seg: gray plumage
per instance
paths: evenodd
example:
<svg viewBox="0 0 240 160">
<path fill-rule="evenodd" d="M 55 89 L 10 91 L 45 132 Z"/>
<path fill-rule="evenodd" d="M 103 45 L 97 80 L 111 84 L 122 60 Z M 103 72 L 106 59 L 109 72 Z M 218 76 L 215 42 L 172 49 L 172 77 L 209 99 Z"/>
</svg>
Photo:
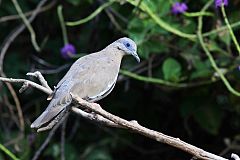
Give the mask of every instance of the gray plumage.
<svg viewBox="0 0 240 160">
<path fill-rule="evenodd" d="M 49 122 L 68 106 L 70 105 L 72 100 L 70 94 L 70 92 L 90 102 L 95 102 L 107 96 L 111 92 L 115 85 L 118 75 L 122 58 L 125 55 L 133 55 L 137 59 L 138 63 L 140 60 L 136 52 L 137 48 L 135 42 L 128 38 L 121 38 L 116 41 L 112 43 L 102 50 L 98 52 L 87 55 L 80 58 L 74 63 L 66 74 L 62 79 L 57 85 L 51 97 L 51 101 L 45 111 L 31 124 L 31 128 L 39 128 L 44 124 Z"/>
</svg>

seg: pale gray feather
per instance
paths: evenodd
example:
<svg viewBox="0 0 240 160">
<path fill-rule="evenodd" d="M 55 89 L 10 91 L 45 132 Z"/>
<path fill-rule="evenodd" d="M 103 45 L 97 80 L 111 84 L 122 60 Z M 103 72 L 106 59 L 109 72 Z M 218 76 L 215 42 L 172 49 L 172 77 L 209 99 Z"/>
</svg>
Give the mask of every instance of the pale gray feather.
<svg viewBox="0 0 240 160">
<path fill-rule="evenodd" d="M 58 84 L 53 93 L 50 97 L 51 101 L 45 111 L 32 123 L 31 128 L 38 128 L 40 127 L 54 118 L 68 106 L 70 105 L 72 100 L 70 94 L 72 93 L 78 96 L 91 102 L 97 101 L 107 96 L 111 92 L 115 85 L 119 71 L 121 62 L 123 56 L 127 54 L 132 54 L 138 61 L 139 59 L 136 52 L 136 44 L 131 40 L 127 38 L 121 38 L 111 44 L 101 51 L 94 53 L 90 54 L 80 58 L 74 63 L 66 74 Z M 129 48 L 124 48 L 125 43 L 129 43 L 134 47 L 127 49 Z"/>
</svg>

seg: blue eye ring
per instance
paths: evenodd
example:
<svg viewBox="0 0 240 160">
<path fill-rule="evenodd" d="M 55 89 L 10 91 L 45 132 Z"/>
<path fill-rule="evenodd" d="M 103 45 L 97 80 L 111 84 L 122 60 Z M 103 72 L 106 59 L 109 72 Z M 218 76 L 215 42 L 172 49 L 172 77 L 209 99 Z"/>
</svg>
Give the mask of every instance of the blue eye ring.
<svg viewBox="0 0 240 160">
<path fill-rule="evenodd" d="M 130 47 L 130 43 L 126 43 L 126 47 Z"/>
</svg>

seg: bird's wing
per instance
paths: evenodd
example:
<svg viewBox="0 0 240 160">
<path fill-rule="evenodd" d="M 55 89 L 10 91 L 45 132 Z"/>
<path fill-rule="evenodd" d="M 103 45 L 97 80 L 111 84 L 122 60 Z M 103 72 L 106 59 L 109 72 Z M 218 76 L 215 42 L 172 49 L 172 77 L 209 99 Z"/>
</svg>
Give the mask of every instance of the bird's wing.
<svg viewBox="0 0 240 160">
<path fill-rule="evenodd" d="M 75 80 L 74 80 L 73 76 L 77 74 L 82 74 L 82 73 L 87 71 L 85 67 L 85 66 L 87 63 L 86 58 L 87 60 L 89 56 L 85 56 L 80 58 L 71 66 L 71 67 L 64 77 L 61 79 L 55 88 L 53 92 L 48 98 L 51 101 L 45 111 L 31 124 L 31 128 L 38 128 L 42 126 L 44 124 L 48 122 L 60 113 L 63 109 L 69 105 L 70 105 L 71 101 L 70 89 L 71 89 L 73 84 Z"/>
<path fill-rule="evenodd" d="M 97 58 L 92 61 L 91 60 L 92 65 L 90 64 L 86 66 L 87 70 L 87 72 L 81 72 L 81 74 L 75 74 L 73 78 L 74 79 L 76 79 L 76 83 L 74 83 L 73 87 L 72 87 L 70 92 L 79 96 L 91 102 L 94 102 L 99 100 L 103 98 L 109 94 L 111 92 L 115 85 L 117 78 L 119 70 L 119 66 L 117 65 L 113 62 L 107 57 L 100 57 L 102 58 Z"/>
<path fill-rule="evenodd" d="M 40 127 L 44 124 L 48 122 L 54 118 L 56 116 L 68 106 L 71 104 L 72 98 L 71 100 L 71 95 L 66 92 L 65 93 L 65 89 L 60 87 L 60 88 L 56 90 L 54 95 L 50 103 L 45 111 L 31 124 L 31 128 L 38 128 Z"/>
</svg>

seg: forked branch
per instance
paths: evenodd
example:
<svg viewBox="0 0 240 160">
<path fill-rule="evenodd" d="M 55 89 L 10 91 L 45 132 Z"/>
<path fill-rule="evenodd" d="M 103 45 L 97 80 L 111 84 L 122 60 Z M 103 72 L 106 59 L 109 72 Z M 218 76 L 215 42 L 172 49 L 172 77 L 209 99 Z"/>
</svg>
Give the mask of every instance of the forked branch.
<svg viewBox="0 0 240 160">
<path fill-rule="evenodd" d="M 96 122 L 102 125 L 106 125 L 111 127 L 122 128 L 142 135 L 162 143 L 164 143 L 179 149 L 188 153 L 199 159 L 210 160 L 228 160 L 222 157 L 203 150 L 203 149 L 197 147 L 187 143 L 177 138 L 172 137 L 164 134 L 160 132 L 155 131 L 142 126 L 136 121 L 128 121 L 124 119 L 114 115 L 104 110 L 99 104 L 95 103 L 91 103 L 84 100 L 76 95 L 71 94 L 73 101 L 74 106 L 70 109 L 74 112 L 85 118 Z M 32 73 L 28 73 L 27 75 L 34 76 L 38 78 L 41 84 L 41 85 L 31 81 L 24 79 L 18 79 L 6 78 L 0 77 L 0 81 L 3 81 L 11 83 L 23 83 L 22 91 L 27 89 L 30 86 L 40 90 L 48 94 L 52 93 L 51 89 L 40 72 L 36 72 Z M 239 156 L 235 154 L 232 154 L 232 159 L 239 160 Z M 91 111 L 91 113 L 86 112 L 81 109 L 86 109 Z"/>
</svg>

